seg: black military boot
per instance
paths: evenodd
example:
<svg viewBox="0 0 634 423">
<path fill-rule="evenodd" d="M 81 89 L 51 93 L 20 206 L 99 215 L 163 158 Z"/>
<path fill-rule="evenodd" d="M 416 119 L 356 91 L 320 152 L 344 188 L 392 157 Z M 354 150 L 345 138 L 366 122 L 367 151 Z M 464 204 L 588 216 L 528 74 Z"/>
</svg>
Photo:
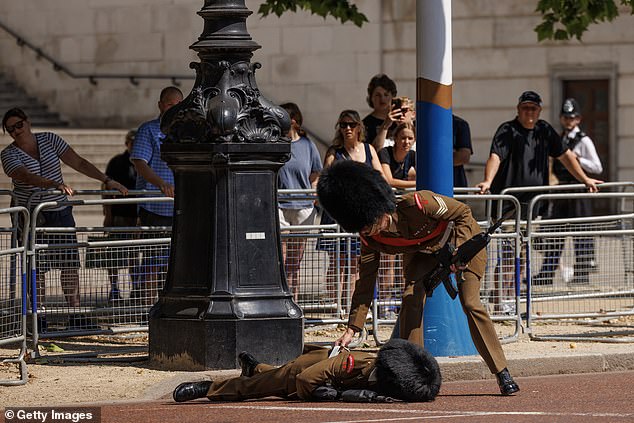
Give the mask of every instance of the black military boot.
<svg viewBox="0 0 634 423">
<path fill-rule="evenodd" d="M 206 397 L 207 394 L 212 384 L 212 381 L 202 381 L 198 382 L 189 382 L 183 383 L 177 386 L 173 392 L 173 397 L 176 402 L 181 402 L 188 401 L 200 398 Z"/>
<path fill-rule="evenodd" d="M 238 358 L 241 368 L 241 376 L 251 377 L 255 372 L 256 366 L 261 363 L 256 359 L 249 353 L 245 351 L 239 353 Z"/>
<path fill-rule="evenodd" d="M 509 371 L 505 368 L 496 375 L 498 384 L 502 395 L 510 395 L 521 390 L 517 384 L 510 375 Z"/>
</svg>

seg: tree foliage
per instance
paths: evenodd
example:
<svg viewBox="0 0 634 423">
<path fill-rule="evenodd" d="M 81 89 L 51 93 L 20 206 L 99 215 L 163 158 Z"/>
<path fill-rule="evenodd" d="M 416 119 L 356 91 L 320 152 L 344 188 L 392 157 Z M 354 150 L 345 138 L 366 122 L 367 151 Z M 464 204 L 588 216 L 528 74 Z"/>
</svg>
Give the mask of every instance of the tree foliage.
<svg viewBox="0 0 634 423">
<path fill-rule="evenodd" d="M 618 5 L 612 0 L 539 0 L 536 11 L 540 13 L 543 19 L 541 23 L 535 27 L 539 41 L 548 39 L 561 40 L 567 40 L 574 37 L 580 40 L 584 32 L 588 29 L 589 25 L 612 20 L 619 15 Z M 634 13 L 634 0 L 620 0 L 621 5 L 628 6 L 632 9 L 630 13 Z"/>
<path fill-rule="evenodd" d="M 538 0 L 536 11 L 542 15 L 542 22 L 534 28 L 540 41 L 549 39 L 560 40 L 567 40 L 574 37 L 580 40 L 590 25 L 612 20 L 619 15 L 619 7 L 616 0 Z M 369 19 L 357 9 L 356 5 L 351 4 L 349 0 L 263 0 L 258 11 L 263 17 L 272 13 L 279 16 L 288 11 L 306 10 L 323 17 L 331 16 L 343 23 L 350 21 L 360 27 Z M 630 7 L 630 13 L 634 15 L 634 0 L 620 0 L 620 5 Z"/>
<path fill-rule="evenodd" d="M 350 21 L 359 27 L 368 21 L 367 17 L 357 9 L 356 5 L 350 4 L 348 0 L 265 0 L 260 6 L 258 11 L 263 17 L 273 13 L 279 17 L 285 12 L 290 11 L 295 12 L 299 9 L 306 10 L 325 19 L 329 15 L 339 20 L 343 23 Z"/>
</svg>

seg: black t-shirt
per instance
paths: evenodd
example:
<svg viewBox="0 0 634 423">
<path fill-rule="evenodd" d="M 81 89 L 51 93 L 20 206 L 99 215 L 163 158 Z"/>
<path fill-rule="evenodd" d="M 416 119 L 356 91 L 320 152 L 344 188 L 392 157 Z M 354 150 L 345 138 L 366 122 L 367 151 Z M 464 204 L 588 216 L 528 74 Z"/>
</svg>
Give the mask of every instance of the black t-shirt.
<svg viewBox="0 0 634 423">
<path fill-rule="evenodd" d="M 463 148 L 467 148 L 473 153 L 471 141 L 470 128 L 467 122 L 463 119 L 455 115 L 452 116 L 453 136 L 453 149 L 455 150 Z M 468 185 L 465 170 L 463 165 L 453 166 L 454 182 L 454 187 L 467 187 Z"/>
<path fill-rule="evenodd" d="M 551 125 L 543 120 L 538 120 L 534 129 L 530 130 L 523 127 L 516 118 L 501 125 L 496 132 L 493 138 L 490 152 L 498 155 L 501 161 L 500 166 L 492 182 L 491 192 L 497 194 L 507 187 L 535 186 L 548 185 L 549 177 L 548 157 L 558 157 L 565 153 L 567 149 L 559 135 Z M 527 205 L 538 192 L 520 193 L 515 195 L 523 206 Z"/>
<path fill-rule="evenodd" d="M 384 120 L 377 118 L 370 114 L 365 117 L 362 121 L 365 127 L 366 137 L 364 142 L 368 143 L 372 143 L 376 137 L 379 130 L 379 127 L 383 124 Z"/>
<path fill-rule="evenodd" d="M 403 162 L 397 162 L 394 156 L 394 150 L 393 146 L 389 146 L 380 150 L 378 154 L 380 163 L 388 164 L 392 173 L 392 177 L 396 179 L 408 180 L 408 172 L 412 167 L 416 170 L 416 155 L 414 151 L 409 150 Z"/>
<path fill-rule="evenodd" d="M 115 156 L 108 162 L 105 174 L 123 185 L 127 188 L 132 190 L 136 188 L 136 172 L 134 166 L 130 160 L 130 155 L 127 150 L 123 153 Z M 112 205 L 112 216 L 137 217 L 137 204 L 119 204 L 117 205 Z"/>
</svg>

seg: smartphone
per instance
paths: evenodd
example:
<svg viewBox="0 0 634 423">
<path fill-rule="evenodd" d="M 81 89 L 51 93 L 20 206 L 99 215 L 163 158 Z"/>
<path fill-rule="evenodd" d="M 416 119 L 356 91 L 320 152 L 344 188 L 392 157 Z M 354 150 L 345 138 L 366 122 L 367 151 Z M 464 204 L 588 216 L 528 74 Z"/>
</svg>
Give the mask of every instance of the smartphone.
<svg viewBox="0 0 634 423">
<path fill-rule="evenodd" d="M 399 98 L 395 98 L 393 99 L 392 100 L 392 110 L 397 110 L 402 108 L 402 100 Z"/>
</svg>

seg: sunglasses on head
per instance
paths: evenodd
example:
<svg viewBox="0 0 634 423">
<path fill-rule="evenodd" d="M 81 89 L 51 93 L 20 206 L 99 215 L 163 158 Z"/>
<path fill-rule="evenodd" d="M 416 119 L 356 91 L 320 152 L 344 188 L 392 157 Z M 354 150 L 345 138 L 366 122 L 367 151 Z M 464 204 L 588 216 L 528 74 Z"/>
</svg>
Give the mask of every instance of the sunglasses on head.
<svg viewBox="0 0 634 423">
<path fill-rule="evenodd" d="M 357 127 L 358 125 L 358 123 L 354 122 L 341 122 L 340 121 L 339 126 L 342 129 L 349 128 L 353 129 Z"/>
<path fill-rule="evenodd" d="M 15 129 L 22 129 L 24 125 L 24 119 L 23 119 L 10 126 L 6 126 L 6 129 L 8 133 L 11 133 L 15 131 Z"/>
</svg>

